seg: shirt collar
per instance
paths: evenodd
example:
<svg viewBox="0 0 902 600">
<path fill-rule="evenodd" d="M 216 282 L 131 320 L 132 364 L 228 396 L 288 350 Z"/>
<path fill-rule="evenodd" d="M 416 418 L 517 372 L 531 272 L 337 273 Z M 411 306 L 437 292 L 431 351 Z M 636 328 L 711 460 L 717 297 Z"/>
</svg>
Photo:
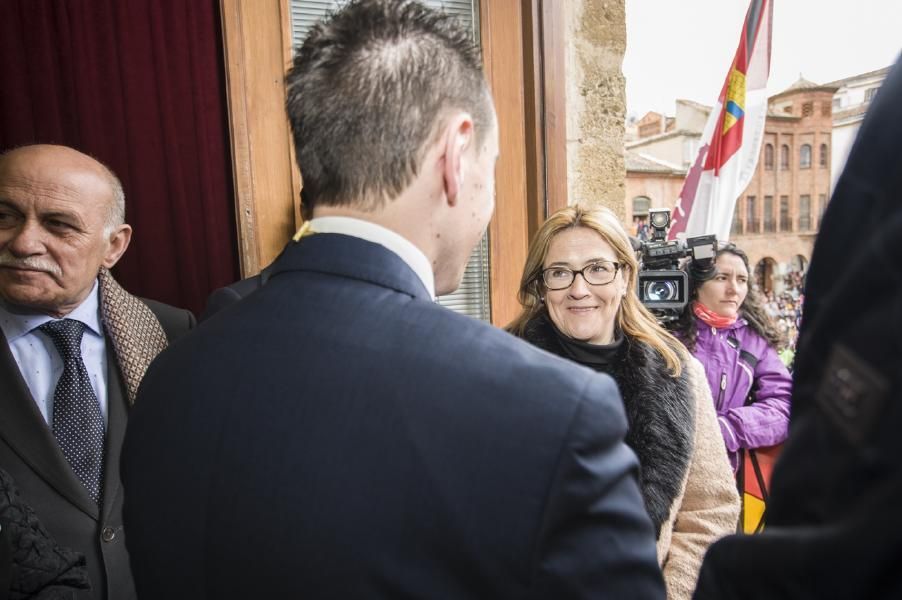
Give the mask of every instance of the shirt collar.
<svg viewBox="0 0 902 600">
<path fill-rule="evenodd" d="M 55 320 L 54 317 L 41 313 L 27 312 L 15 312 L 6 304 L 0 301 L 0 324 L 9 344 L 47 322 Z M 86 325 L 89 330 L 98 336 L 103 336 L 99 306 L 99 291 L 97 279 L 95 281 L 92 290 L 81 304 L 64 317 L 80 321 Z"/>
<path fill-rule="evenodd" d="M 310 222 L 310 229 L 317 233 L 334 233 L 348 235 L 381 245 L 399 256 L 414 272 L 422 282 L 431 298 L 435 297 L 434 275 L 429 261 L 425 254 L 410 241 L 393 231 L 384 227 L 371 222 L 351 217 L 332 216 L 314 218 Z"/>
</svg>

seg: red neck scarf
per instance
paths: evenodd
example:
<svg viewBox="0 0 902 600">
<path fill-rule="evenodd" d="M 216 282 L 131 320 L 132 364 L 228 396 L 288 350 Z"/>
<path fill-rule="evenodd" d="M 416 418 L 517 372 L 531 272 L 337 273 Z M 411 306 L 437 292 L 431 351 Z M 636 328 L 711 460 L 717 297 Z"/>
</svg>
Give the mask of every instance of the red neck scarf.
<svg viewBox="0 0 902 600">
<path fill-rule="evenodd" d="M 711 310 L 696 300 L 693 304 L 693 311 L 695 315 L 708 325 L 719 329 L 727 327 L 736 322 L 737 317 L 728 317 L 720 315 Z"/>
</svg>

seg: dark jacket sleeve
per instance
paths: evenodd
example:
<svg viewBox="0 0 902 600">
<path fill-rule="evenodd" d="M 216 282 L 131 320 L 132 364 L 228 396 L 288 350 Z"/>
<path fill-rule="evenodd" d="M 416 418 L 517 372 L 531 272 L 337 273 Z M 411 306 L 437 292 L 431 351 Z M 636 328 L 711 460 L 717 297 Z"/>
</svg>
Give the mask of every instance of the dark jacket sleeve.
<svg viewBox="0 0 902 600">
<path fill-rule="evenodd" d="M 84 590 L 90 587 L 86 567 L 85 556 L 58 545 L 39 521 L 35 513 L 21 498 L 9 474 L 0 469 L 0 582 L 8 582 L 7 589 L 0 589 L 0 598 L 50 600 L 74 599 L 78 590 Z"/>
<path fill-rule="evenodd" d="M 204 311 L 200 317 L 200 322 L 204 321 L 242 298 L 240 294 L 231 287 L 224 287 L 213 291 L 208 297 Z"/>
<path fill-rule="evenodd" d="M 200 318 L 201 323 L 202 322 L 245 297 L 258 290 L 266 281 L 269 277 L 271 270 L 271 265 L 259 274 L 236 282 L 230 285 L 213 291 L 208 297 L 205 309 Z"/>
<path fill-rule="evenodd" d="M 196 326 L 197 322 L 193 313 L 188 310 L 171 306 L 160 302 L 144 298 L 140 300 L 147 305 L 157 318 L 167 337 L 170 343 L 187 333 Z"/>
<path fill-rule="evenodd" d="M 665 598 L 664 582 L 657 560 L 653 527 L 646 513 L 638 485 L 638 460 L 625 443 L 626 421 L 619 395 L 611 379 L 604 376 L 594 375 L 589 378 L 581 403 L 572 420 L 568 437 L 561 449 L 557 467 L 549 492 L 534 552 L 537 597 L 563 599 L 592 598 Z"/>
</svg>

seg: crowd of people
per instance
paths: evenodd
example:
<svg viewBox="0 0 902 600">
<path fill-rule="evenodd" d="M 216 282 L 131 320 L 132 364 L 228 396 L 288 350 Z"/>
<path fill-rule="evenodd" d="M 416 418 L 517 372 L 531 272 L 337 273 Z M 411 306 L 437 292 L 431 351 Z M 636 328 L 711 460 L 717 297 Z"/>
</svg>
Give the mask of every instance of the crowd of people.
<svg viewBox="0 0 902 600">
<path fill-rule="evenodd" d="M 215 292 L 199 326 L 190 312 L 131 295 L 109 273 L 131 241 L 122 186 L 107 166 L 73 148 L 39 143 L 0 153 L 0 394 L 0 598 L 158 599 L 235 598 L 692 598 L 701 572 L 717 582 L 705 554 L 739 528 L 747 507 L 735 480 L 748 456 L 783 443 L 789 434 L 793 380 L 778 352 L 786 348 L 787 320 L 797 329 L 802 293 L 764 297 L 751 283 L 748 256 L 734 244 L 719 242 L 713 256 L 687 262 L 690 299 L 678 319 L 664 328 L 635 294 L 639 264 L 626 230 L 610 210 L 576 204 L 550 215 L 531 240 L 518 292 L 521 312 L 505 331 L 442 308 L 434 298 L 458 287 L 471 251 L 483 235 L 494 210 L 494 165 L 500 151 L 497 117 L 474 40 L 455 20 L 410 0 L 354 0 L 311 30 L 286 77 L 288 113 L 309 219 L 265 273 Z"/>
<path fill-rule="evenodd" d="M 785 281 L 783 290 L 779 295 L 772 291 L 766 293 L 764 307 L 768 317 L 775 323 L 782 339 L 778 346 L 781 359 L 788 368 L 792 366 L 801 323 L 804 296 L 801 287 L 801 277 L 794 271 L 785 276 Z"/>
</svg>

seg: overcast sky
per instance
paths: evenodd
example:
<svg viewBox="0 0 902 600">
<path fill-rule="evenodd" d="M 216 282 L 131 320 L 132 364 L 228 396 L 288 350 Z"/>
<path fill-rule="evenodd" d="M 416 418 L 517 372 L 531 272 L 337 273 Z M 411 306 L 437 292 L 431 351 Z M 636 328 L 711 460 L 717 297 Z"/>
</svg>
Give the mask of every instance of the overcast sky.
<svg viewBox="0 0 902 600">
<path fill-rule="evenodd" d="M 749 0 L 626 0 L 627 48 L 623 66 L 626 84 L 628 114 L 640 117 L 650 110 L 673 116 L 677 97 L 712 105 L 716 101 L 739 42 L 739 37 Z M 891 65 L 902 50 L 902 0 L 774 0 L 772 57 L 768 88 L 770 94 L 778 93 L 796 81 L 800 73 L 808 80 L 824 83 Z"/>
</svg>

